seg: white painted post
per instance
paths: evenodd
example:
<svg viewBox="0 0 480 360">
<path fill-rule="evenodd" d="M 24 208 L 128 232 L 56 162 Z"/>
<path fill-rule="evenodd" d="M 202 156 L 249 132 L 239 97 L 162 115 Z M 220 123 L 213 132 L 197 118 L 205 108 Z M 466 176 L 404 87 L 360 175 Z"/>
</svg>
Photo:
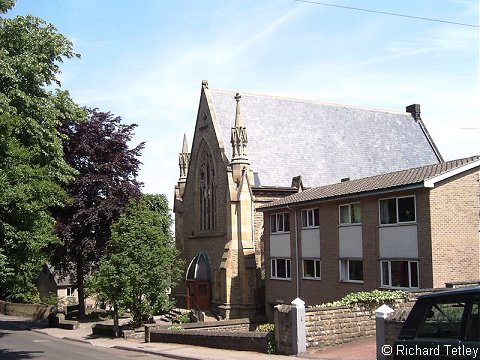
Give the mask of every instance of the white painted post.
<svg viewBox="0 0 480 360">
<path fill-rule="evenodd" d="M 388 348 L 386 351 L 382 351 L 385 345 L 385 320 L 390 314 L 394 312 L 394 310 L 388 306 L 384 304 L 375 311 L 376 327 L 376 346 L 377 360 L 385 360 L 386 358 L 385 353 L 389 354 L 388 353 Z"/>
<path fill-rule="evenodd" d="M 305 302 L 299 298 L 297 298 L 291 302 L 292 308 L 292 350 L 294 355 L 298 355 L 306 352 L 306 346 L 305 311 Z"/>
</svg>

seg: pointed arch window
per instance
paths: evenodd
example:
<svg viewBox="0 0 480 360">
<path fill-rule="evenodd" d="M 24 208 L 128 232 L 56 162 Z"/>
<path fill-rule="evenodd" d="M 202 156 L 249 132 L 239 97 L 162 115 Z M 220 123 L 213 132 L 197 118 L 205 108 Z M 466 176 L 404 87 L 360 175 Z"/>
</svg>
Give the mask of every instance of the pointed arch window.
<svg viewBox="0 0 480 360">
<path fill-rule="evenodd" d="M 200 181 L 200 230 L 211 230 L 215 229 L 215 216 L 216 212 L 215 199 L 215 172 L 211 155 L 207 149 L 202 156 L 199 179 Z"/>
</svg>

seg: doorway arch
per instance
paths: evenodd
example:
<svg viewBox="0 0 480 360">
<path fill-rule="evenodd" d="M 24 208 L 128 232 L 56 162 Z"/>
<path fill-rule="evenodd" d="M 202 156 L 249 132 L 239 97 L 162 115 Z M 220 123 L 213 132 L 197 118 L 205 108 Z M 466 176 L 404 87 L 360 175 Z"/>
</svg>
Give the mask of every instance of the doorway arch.
<svg viewBox="0 0 480 360">
<path fill-rule="evenodd" d="M 210 263 L 207 252 L 203 251 L 197 254 L 192 260 L 189 265 L 186 274 L 186 292 L 187 308 L 189 309 L 196 308 L 202 310 L 208 309 L 210 305 L 211 295 L 211 286 Z"/>
</svg>

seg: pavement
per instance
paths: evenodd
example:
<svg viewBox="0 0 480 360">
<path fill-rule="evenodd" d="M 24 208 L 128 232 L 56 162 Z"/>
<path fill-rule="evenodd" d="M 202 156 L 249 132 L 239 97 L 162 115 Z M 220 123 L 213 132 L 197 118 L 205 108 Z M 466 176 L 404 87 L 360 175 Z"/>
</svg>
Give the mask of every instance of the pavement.
<svg viewBox="0 0 480 360">
<path fill-rule="evenodd" d="M 147 343 L 140 339 L 127 339 L 120 338 L 114 339 L 92 336 L 92 325 L 95 323 L 80 323 L 79 328 L 72 330 L 68 330 L 57 328 L 49 328 L 45 321 L 39 322 L 24 318 L 0 315 L 0 320 L 17 321 L 21 324 L 27 323 L 30 330 L 63 339 L 85 343 L 95 346 L 120 349 L 135 352 L 150 354 L 154 354 L 171 359 L 188 360 L 193 359 L 198 360 L 223 360 L 227 359 L 238 360 L 258 360 L 289 359 L 291 360 L 292 356 L 262 354 L 257 352 L 237 351 L 171 343 Z M 375 342 L 375 338 L 367 338 L 347 344 L 320 349 L 312 349 L 308 353 L 297 356 L 298 358 L 332 360 L 374 360 L 376 357 Z"/>
</svg>

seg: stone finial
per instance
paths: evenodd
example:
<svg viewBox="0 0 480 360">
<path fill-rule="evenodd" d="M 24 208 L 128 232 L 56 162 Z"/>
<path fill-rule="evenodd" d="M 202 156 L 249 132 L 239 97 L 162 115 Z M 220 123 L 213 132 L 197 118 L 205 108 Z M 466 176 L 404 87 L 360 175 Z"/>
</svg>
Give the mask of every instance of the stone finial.
<svg viewBox="0 0 480 360">
<path fill-rule="evenodd" d="M 236 108 L 235 123 L 235 127 L 238 128 L 243 127 L 243 122 L 241 117 L 240 108 L 239 102 L 241 98 L 241 95 L 238 93 L 237 92 L 234 98 L 236 101 Z"/>
<path fill-rule="evenodd" d="M 186 134 L 184 134 L 183 139 L 182 153 L 188 153 L 188 146 L 186 136 Z"/>
<path fill-rule="evenodd" d="M 207 89 L 209 88 L 208 80 L 202 80 L 202 86 Z"/>
</svg>

